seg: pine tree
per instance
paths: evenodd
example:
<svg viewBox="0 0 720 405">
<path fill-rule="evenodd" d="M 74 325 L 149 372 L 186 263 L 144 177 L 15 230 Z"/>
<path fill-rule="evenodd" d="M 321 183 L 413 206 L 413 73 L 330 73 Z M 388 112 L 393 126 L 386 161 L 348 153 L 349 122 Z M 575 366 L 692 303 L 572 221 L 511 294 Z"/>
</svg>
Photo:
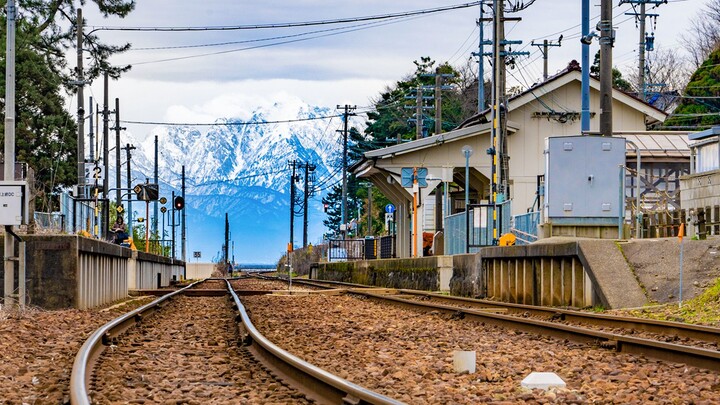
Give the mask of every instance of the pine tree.
<svg viewBox="0 0 720 405">
<path fill-rule="evenodd" d="M 711 53 L 699 68 L 692 75 L 686 87 L 682 100 L 671 116 L 664 123 L 664 127 L 675 127 L 699 129 L 703 129 L 720 124 L 720 48 Z"/>
</svg>

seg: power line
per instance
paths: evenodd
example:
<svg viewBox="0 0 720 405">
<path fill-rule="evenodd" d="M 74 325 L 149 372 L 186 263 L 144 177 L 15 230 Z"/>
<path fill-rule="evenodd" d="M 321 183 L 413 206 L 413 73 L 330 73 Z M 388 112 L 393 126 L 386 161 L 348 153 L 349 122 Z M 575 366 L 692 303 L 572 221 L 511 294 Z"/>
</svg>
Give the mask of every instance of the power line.
<svg viewBox="0 0 720 405">
<path fill-rule="evenodd" d="M 342 116 L 342 114 L 337 114 L 335 115 L 323 116 L 303 118 L 271 121 L 231 122 L 201 123 L 182 123 L 172 122 L 150 121 L 143 121 L 121 120 L 120 122 L 127 124 L 144 125 L 184 126 L 239 126 L 262 125 L 290 123 L 338 118 Z"/>
<path fill-rule="evenodd" d="M 139 26 L 134 27 L 130 26 L 125 27 L 117 26 L 87 26 L 92 29 L 90 33 L 96 31 L 129 31 L 152 32 L 191 32 L 214 31 L 226 31 L 247 30 L 289 28 L 336 24 L 343 24 L 357 22 L 389 19 L 400 17 L 405 17 L 442 12 L 472 7 L 479 5 L 483 1 L 474 1 L 476 2 L 465 3 L 448 6 L 394 13 L 336 19 L 280 23 L 240 25 L 228 26 L 190 26 L 182 27 L 160 26 L 147 26 L 143 27 Z"/>
</svg>

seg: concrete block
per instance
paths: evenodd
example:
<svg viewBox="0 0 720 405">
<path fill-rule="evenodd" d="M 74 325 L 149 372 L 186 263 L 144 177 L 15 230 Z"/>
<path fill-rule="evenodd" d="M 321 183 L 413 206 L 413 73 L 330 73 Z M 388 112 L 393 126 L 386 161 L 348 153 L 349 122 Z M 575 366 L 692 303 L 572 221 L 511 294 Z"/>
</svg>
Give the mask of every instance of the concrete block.
<svg viewBox="0 0 720 405">
<path fill-rule="evenodd" d="M 453 368 L 456 373 L 462 373 L 466 372 L 471 374 L 476 372 L 476 351 L 453 351 Z"/>
<path fill-rule="evenodd" d="M 559 388 L 565 388 L 566 384 L 558 375 L 552 372 L 531 372 L 527 377 L 522 380 L 521 385 L 523 388 L 532 389 L 540 389 L 545 390 L 556 387 Z"/>
</svg>

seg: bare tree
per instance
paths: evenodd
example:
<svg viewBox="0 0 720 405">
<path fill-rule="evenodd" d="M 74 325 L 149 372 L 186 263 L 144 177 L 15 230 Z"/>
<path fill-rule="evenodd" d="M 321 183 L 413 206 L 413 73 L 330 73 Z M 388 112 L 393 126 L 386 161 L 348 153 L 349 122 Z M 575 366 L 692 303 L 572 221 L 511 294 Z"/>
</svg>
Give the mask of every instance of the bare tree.
<svg viewBox="0 0 720 405">
<path fill-rule="evenodd" d="M 686 34 L 682 35 L 681 38 L 687 50 L 690 54 L 691 61 L 696 68 L 700 66 L 710 53 L 720 47 L 720 0 L 708 0 L 704 8 L 698 12 L 697 16 L 693 21 Z"/>
<path fill-rule="evenodd" d="M 682 91 L 688 83 L 692 71 L 686 60 L 674 50 L 659 47 L 647 54 L 647 66 L 645 82 L 649 84 L 665 84 L 661 89 L 655 88 L 648 89 L 651 91 L 660 91 L 665 92 L 678 91 Z M 633 66 L 627 68 L 625 73 L 634 90 L 639 92 L 642 89 L 637 89 L 638 77 L 637 67 Z"/>
</svg>

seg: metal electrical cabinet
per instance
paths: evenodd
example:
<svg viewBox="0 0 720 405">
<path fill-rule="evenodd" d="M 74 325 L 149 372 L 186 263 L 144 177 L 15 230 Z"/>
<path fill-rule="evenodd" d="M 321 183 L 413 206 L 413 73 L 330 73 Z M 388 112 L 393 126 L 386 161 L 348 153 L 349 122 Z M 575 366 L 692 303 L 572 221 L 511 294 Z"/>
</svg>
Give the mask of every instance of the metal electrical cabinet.
<svg viewBox="0 0 720 405">
<path fill-rule="evenodd" d="M 546 137 L 545 161 L 546 165 L 546 178 L 545 217 L 555 223 L 595 224 L 616 223 L 622 209 L 621 195 L 624 191 L 621 184 L 620 166 L 625 164 L 625 138 L 594 136 Z"/>
<path fill-rule="evenodd" d="M 16 226 L 28 223 L 28 206 L 27 183 L 22 181 L 0 181 L 0 225 L 12 225 Z"/>
</svg>

